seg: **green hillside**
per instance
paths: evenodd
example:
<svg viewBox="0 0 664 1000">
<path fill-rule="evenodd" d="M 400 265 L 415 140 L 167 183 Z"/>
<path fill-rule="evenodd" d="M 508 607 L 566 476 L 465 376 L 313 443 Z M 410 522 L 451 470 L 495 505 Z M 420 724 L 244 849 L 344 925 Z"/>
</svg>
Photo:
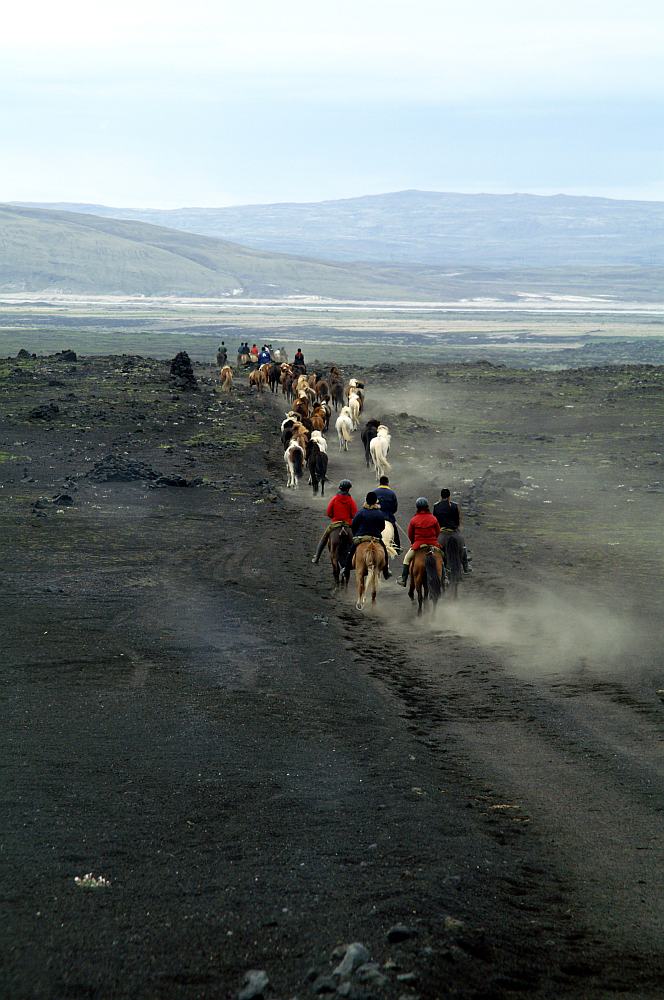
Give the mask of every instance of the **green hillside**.
<svg viewBox="0 0 664 1000">
<path fill-rule="evenodd" d="M 349 299 L 388 299 L 461 300 L 481 296 L 517 302 L 519 294 L 600 295 L 625 301 L 661 301 L 664 296 L 664 268 L 636 266 L 593 268 L 570 268 L 462 267 L 451 270 L 433 265 L 419 265 L 329 262 L 250 248 L 213 238 L 140 222 L 62 211 L 0 205 L 0 290 L 99 294 L 274 297 L 302 295 Z"/>
<path fill-rule="evenodd" d="M 223 239 L 262 250 L 344 262 L 355 261 L 447 267 L 494 267 L 498 268 L 664 266 L 664 203 L 562 195 L 542 196 L 527 194 L 465 194 L 413 190 L 321 202 L 250 205 L 219 208 L 191 207 L 168 210 L 108 207 L 97 205 L 34 205 L 40 208 L 50 208 L 139 221 Z"/>
</svg>

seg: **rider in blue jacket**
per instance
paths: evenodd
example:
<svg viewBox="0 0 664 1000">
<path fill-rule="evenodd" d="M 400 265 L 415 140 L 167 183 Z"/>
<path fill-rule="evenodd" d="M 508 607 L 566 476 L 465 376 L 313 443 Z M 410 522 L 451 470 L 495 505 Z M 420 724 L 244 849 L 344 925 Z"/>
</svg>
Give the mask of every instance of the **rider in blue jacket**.
<svg viewBox="0 0 664 1000">
<path fill-rule="evenodd" d="M 399 552 L 400 550 L 400 538 L 395 516 L 398 510 L 398 500 L 395 492 L 389 485 L 389 477 L 384 475 L 380 477 L 379 484 L 375 491 L 378 499 L 378 503 L 385 518 L 388 521 L 393 525 L 394 537 L 394 545 Z"/>
<path fill-rule="evenodd" d="M 353 545 L 350 550 L 342 572 L 347 580 L 350 575 L 355 548 L 358 543 L 357 539 L 362 536 L 373 536 L 383 547 L 385 555 L 385 563 L 383 574 L 385 579 L 389 579 L 391 574 L 388 568 L 388 553 L 382 538 L 382 532 L 385 526 L 385 518 L 378 504 L 376 493 L 371 490 L 367 495 L 363 506 L 354 517 L 351 528 L 353 533 Z"/>
</svg>

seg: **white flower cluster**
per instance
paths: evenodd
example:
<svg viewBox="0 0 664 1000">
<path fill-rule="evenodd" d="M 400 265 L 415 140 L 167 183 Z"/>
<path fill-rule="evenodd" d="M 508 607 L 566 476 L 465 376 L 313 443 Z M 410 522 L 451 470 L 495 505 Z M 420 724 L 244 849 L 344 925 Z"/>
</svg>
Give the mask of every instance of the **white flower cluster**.
<svg viewBox="0 0 664 1000">
<path fill-rule="evenodd" d="M 81 888 L 90 889 L 106 888 L 110 886 L 110 881 L 103 876 L 96 876 L 92 873 L 88 873 L 82 876 L 76 876 L 74 879 L 75 884 Z"/>
</svg>

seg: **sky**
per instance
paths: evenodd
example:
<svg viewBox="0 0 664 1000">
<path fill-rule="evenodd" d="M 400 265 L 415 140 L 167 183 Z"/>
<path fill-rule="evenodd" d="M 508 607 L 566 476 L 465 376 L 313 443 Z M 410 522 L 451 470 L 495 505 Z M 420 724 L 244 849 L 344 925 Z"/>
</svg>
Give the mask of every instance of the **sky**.
<svg viewBox="0 0 664 1000">
<path fill-rule="evenodd" d="M 463 6 L 456 0 L 234 0 L 114 0 L 112 6 L 74 0 L 25 0 L 4 11 L 0 47 L 0 201 L 68 201 L 142 207 L 214 206 L 260 202 L 320 200 L 415 188 L 426 190 L 590 194 L 612 197 L 664 200 L 664 9 L 660 0 L 556 0 L 471 0 Z"/>
</svg>

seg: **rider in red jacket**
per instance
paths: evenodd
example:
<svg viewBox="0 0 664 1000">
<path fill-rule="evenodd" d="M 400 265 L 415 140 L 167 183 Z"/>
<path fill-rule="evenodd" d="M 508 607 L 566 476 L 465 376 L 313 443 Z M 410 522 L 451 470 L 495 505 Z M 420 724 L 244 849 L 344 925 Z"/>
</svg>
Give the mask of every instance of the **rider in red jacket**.
<svg viewBox="0 0 664 1000">
<path fill-rule="evenodd" d="M 410 564 L 417 549 L 423 545 L 431 545 L 439 547 L 438 538 L 440 530 L 437 518 L 429 511 L 428 499 L 421 497 L 416 500 L 416 508 L 417 512 L 410 521 L 407 531 L 411 546 L 405 556 L 402 571 L 402 578 L 397 582 L 402 586 L 406 587 L 409 573 Z"/>
<path fill-rule="evenodd" d="M 352 484 L 349 480 L 345 479 L 339 483 L 339 492 L 330 500 L 326 512 L 330 522 L 318 544 L 315 556 L 311 560 L 313 564 L 317 564 L 326 545 L 331 530 L 340 523 L 344 522 L 350 526 L 358 510 L 356 503 L 350 494 Z"/>
</svg>

